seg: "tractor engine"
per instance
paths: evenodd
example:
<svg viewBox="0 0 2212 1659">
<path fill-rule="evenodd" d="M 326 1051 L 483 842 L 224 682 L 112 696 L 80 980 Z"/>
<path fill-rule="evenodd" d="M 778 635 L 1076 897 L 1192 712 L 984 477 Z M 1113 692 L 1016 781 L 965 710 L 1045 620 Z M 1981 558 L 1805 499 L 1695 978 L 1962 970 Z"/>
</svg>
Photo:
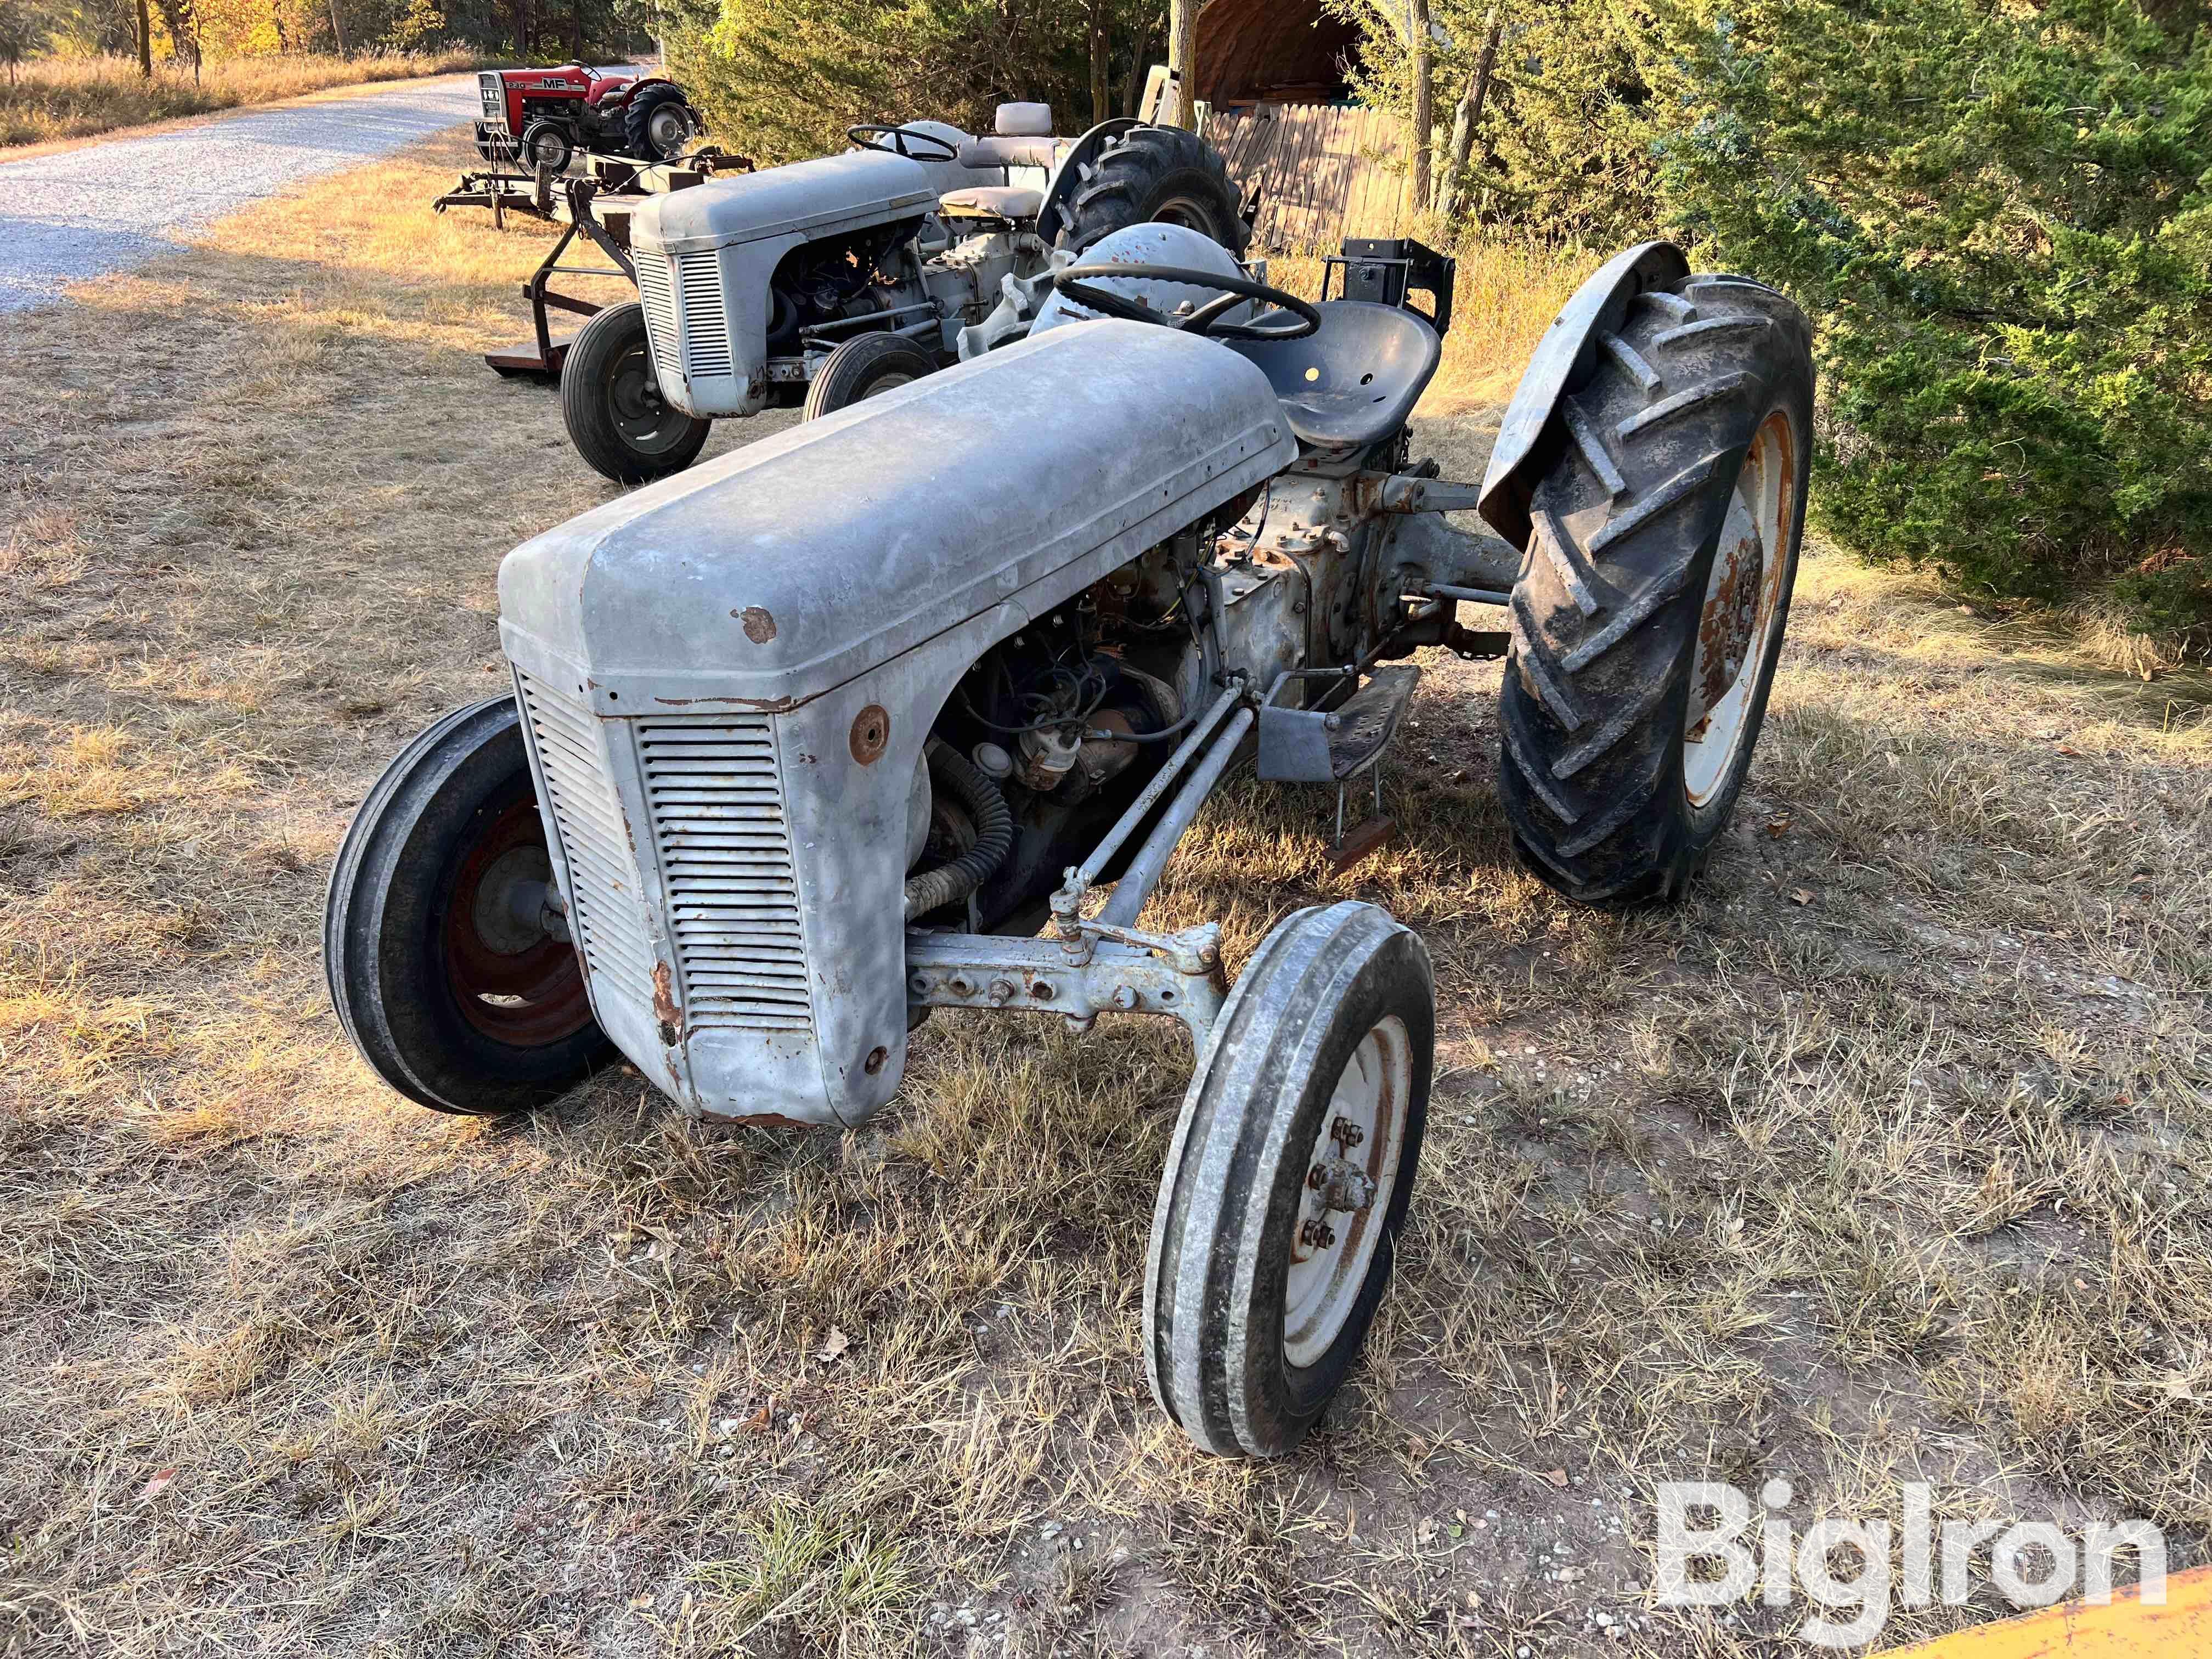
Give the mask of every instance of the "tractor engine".
<svg viewBox="0 0 2212 1659">
<path fill-rule="evenodd" d="M 770 356 L 787 356 L 801 352 L 805 331 L 893 312 L 908 299 L 897 268 L 903 249 L 916 238 L 926 221 L 909 217 L 843 236 L 802 244 L 786 255 L 770 282 L 770 312 L 766 340 Z"/>
</svg>

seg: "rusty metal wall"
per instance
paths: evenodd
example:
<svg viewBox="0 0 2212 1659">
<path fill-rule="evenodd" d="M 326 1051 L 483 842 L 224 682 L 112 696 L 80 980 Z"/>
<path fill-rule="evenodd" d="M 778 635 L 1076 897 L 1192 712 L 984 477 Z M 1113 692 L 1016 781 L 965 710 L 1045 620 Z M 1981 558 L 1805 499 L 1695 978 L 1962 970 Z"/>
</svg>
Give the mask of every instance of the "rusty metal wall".
<svg viewBox="0 0 2212 1659">
<path fill-rule="evenodd" d="M 1256 184 L 1263 192 L 1254 248 L 1268 252 L 1334 251 L 1345 236 L 1378 237 L 1399 234 L 1410 220 L 1410 184 L 1404 160 L 1402 125 L 1387 111 L 1329 105 L 1257 104 L 1211 113 L 1206 135 L 1224 154 L 1231 175 L 1247 195 Z"/>
</svg>

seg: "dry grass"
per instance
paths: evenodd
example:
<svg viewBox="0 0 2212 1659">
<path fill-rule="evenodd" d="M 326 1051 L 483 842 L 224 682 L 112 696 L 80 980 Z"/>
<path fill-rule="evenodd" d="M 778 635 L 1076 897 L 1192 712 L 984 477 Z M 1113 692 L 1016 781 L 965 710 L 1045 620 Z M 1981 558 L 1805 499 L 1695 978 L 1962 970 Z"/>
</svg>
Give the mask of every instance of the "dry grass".
<svg viewBox="0 0 2212 1659">
<path fill-rule="evenodd" d="M 492 573 L 504 548 L 609 494 L 570 455 L 548 392 L 495 380 L 472 354 L 518 331 L 514 289 L 544 242 L 420 208 L 465 152 L 450 144 L 233 221 L 211 244 L 11 321 L 0 362 L 40 394 L 0 412 L 0 1626 L 32 1653 L 708 1654 L 1006 1652 L 1741 1653 L 1772 1651 L 1795 1611 L 1685 1617 L 1646 1606 L 1651 1485 L 1669 1477 L 1790 1478 L 1797 1516 L 1891 1510 L 1899 1479 L 1933 1479 L 1953 1512 L 2154 1516 L 2191 1561 L 2212 1528 L 2212 1252 L 2207 686 L 2110 672 L 2050 629 L 1963 614 L 1934 592 L 1814 554 L 1750 795 L 1705 884 L 1679 910 L 1614 920 L 1565 908 L 1511 863 L 1492 787 L 1491 669 L 1435 661 L 1390 793 L 1407 834 L 1350 880 L 1325 875 L 1319 794 L 1238 787 L 1212 809 L 1157 907 L 1160 918 L 1223 917 L 1239 957 L 1289 907 L 1355 892 L 1419 926 L 1439 965 L 1443 1042 L 1433 1128 L 1399 1282 L 1356 1382 L 1300 1457 L 1258 1468 L 1197 1456 L 1158 1417 L 1133 1357 L 1146 1217 L 1188 1060 L 1174 1030 L 1110 1018 L 1086 1042 L 1042 1023 L 933 1020 L 895 1109 L 845 1138 L 694 1126 L 621 1071 L 518 1125 L 441 1120 L 373 1085 L 333 1026 L 316 956 L 323 878 L 349 810 L 407 735 L 453 703 L 499 690 Z M 1424 421 L 1452 477 L 1478 474 L 1485 420 Z M 1507 282 L 1486 310 L 1527 329 Z"/>
<path fill-rule="evenodd" d="M 331 88 L 439 75 L 473 69 L 486 60 L 472 52 L 387 52 L 345 58 L 306 53 L 210 61 L 197 76 L 182 64 L 159 64 L 151 76 L 142 76 L 135 58 L 112 57 L 63 57 L 33 60 L 12 82 L 0 86 L 0 148 L 82 137 L 118 129 L 244 106 L 268 103 Z"/>
</svg>

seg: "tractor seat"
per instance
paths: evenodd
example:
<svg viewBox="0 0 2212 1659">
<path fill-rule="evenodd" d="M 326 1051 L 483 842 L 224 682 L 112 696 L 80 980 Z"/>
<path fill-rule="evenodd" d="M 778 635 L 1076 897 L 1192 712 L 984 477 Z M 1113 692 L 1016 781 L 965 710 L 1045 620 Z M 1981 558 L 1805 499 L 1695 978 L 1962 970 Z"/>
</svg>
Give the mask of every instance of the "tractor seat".
<svg viewBox="0 0 2212 1659">
<path fill-rule="evenodd" d="M 1378 441 L 1404 424 L 1439 365 L 1442 341 L 1427 322 L 1402 308 L 1357 301 L 1333 301 L 1317 306 L 1322 324 L 1314 334 L 1279 343 L 1229 339 L 1218 342 L 1246 357 L 1267 374 L 1296 437 L 1304 445 L 1328 449 L 1355 448 Z"/>
<path fill-rule="evenodd" d="M 971 170 L 987 170 L 1011 167 L 1033 167 L 1048 169 L 1058 166 L 1064 141 L 1048 136 L 996 136 L 970 139 L 957 146 L 957 159 L 963 167 Z"/>
<path fill-rule="evenodd" d="M 939 198 L 941 210 L 951 216 L 989 217 L 1012 221 L 1022 221 L 1035 218 L 1041 208 L 1043 193 L 1038 189 L 1004 186 L 975 186 L 945 193 Z"/>
</svg>

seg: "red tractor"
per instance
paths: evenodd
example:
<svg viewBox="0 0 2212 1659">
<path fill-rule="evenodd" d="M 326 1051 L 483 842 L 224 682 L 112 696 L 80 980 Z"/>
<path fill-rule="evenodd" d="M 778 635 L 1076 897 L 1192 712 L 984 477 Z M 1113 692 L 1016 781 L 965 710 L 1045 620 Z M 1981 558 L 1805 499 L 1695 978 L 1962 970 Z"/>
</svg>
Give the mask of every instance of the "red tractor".
<svg viewBox="0 0 2212 1659">
<path fill-rule="evenodd" d="M 666 161 L 682 155 L 704 124 L 680 87 L 661 76 L 636 76 L 571 64 L 550 69 L 482 72 L 478 76 L 483 116 L 476 124 L 477 148 L 489 162 L 512 156 L 533 171 L 543 166 L 563 173 L 577 149 L 629 156 L 648 162 Z"/>
</svg>

